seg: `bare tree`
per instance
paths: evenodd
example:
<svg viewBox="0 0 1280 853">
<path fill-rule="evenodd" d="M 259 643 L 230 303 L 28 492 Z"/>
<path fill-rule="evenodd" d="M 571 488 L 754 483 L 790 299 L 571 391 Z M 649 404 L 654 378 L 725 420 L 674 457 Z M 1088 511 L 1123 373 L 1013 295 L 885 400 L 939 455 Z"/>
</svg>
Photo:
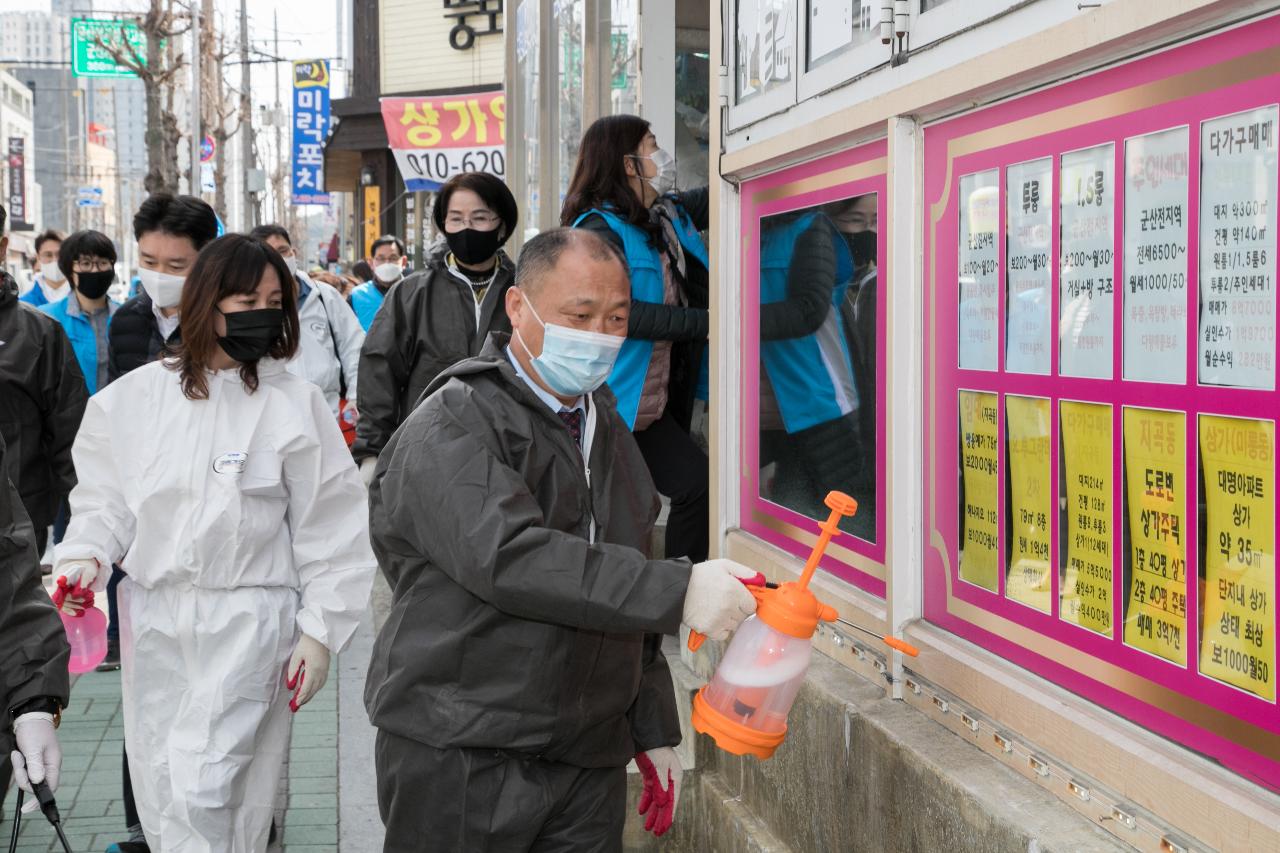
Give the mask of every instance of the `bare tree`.
<svg viewBox="0 0 1280 853">
<path fill-rule="evenodd" d="M 222 66 L 226 59 L 236 53 L 236 49 L 228 49 L 224 35 L 221 31 L 217 39 L 218 48 L 212 56 L 206 58 L 206 67 L 214 69 L 209 81 L 213 93 L 206 88 L 203 103 L 207 105 L 205 120 L 211 137 L 215 143 L 215 194 L 214 209 L 224 222 L 228 220 L 226 208 L 226 144 L 243 126 L 238 122 L 229 124 L 229 120 L 240 115 L 239 91 L 232 92 L 223 77 Z"/>
<path fill-rule="evenodd" d="M 185 57 L 178 47 L 179 37 L 190 30 L 190 11 L 177 0 L 149 0 L 149 8 L 143 15 L 121 19 L 118 40 L 95 39 L 95 44 L 117 63 L 133 72 L 143 81 L 147 114 L 146 141 L 148 170 L 143 183 L 147 193 L 178 190 L 178 152 L 182 136 L 178 118 L 174 112 L 177 76 L 186 65 Z M 131 20 L 145 36 L 145 55 L 140 55 L 128 38 L 127 23 Z"/>
</svg>

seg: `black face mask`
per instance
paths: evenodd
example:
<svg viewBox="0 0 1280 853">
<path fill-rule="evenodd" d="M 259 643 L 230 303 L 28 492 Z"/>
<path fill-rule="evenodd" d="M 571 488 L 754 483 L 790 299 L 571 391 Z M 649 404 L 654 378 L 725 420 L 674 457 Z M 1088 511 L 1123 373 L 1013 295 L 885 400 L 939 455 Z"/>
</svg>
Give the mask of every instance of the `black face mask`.
<svg viewBox="0 0 1280 853">
<path fill-rule="evenodd" d="M 76 290 L 87 299 L 98 299 L 105 295 L 116 277 L 113 269 L 99 272 L 86 272 L 76 273 Z"/>
<path fill-rule="evenodd" d="M 860 232 L 843 234 L 847 244 L 852 254 L 855 268 L 860 269 L 877 261 L 877 231 L 865 230 Z"/>
<path fill-rule="evenodd" d="M 282 335 L 284 311 L 276 307 L 223 314 L 227 329 L 227 335 L 216 340 L 229 357 L 241 363 L 255 362 L 266 356 L 271 348 Z"/>
<path fill-rule="evenodd" d="M 500 238 L 501 228 L 496 228 L 489 231 L 479 231 L 470 228 L 454 233 L 446 232 L 446 240 L 451 251 L 461 263 L 473 266 L 486 262 L 496 254 L 502 242 Z"/>
</svg>

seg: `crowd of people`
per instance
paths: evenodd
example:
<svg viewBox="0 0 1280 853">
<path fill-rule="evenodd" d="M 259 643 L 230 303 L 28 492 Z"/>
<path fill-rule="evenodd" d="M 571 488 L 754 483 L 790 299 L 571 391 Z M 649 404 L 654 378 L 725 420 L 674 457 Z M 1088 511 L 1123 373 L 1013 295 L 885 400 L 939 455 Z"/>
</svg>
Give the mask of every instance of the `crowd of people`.
<svg viewBox="0 0 1280 853">
<path fill-rule="evenodd" d="M 110 647 L 102 668 L 121 668 L 126 743 L 122 769 L 127 833 L 111 851 L 264 851 L 274 833 L 272 811 L 294 715 L 318 692 L 365 610 L 375 570 L 387 577 L 394 599 L 370 660 L 364 701 L 376 732 L 376 787 L 388 850 L 621 850 L 627 764 L 634 758 L 644 777 L 646 827 L 665 833 L 680 799 L 679 715 L 660 639 L 686 626 L 721 640 L 754 611 L 749 568 L 709 556 L 708 459 L 690 432 L 696 410 L 706 406 L 708 317 L 707 190 L 675 192 L 674 163 L 640 117 L 610 116 L 587 129 L 561 216 L 563 226 L 531 238 L 514 263 L 502 248 L 519 224 L 518 204 L 501 179 L 477 172 L 457 175 L 438 191 L 432 212 L 439 239 L 415 271 L 399 238 L 385 235 L 368 247 L 366 280 L 302 271 L 289 232 L 276 224 L 224 235 L 212 208 L 194 196 L 151 195 L 133 217 L 141 291 L 120 305 L 108 297 L 119 257 L 110 239 L 95 231 L 42 234 L 36 244 L 39 273 L 26 295 L 0 273 L 0 713 L 18 786 L 57 785 L 60 757 L 55 727 L 70 700 L 67 645 L 56 608 L 43 588 L 39 560 L 51 535 L 56 607 L 73 619 L 106 590 Z M 662 557 L 650 553 L 662 494 L 671 502 Z"/>
</svg>

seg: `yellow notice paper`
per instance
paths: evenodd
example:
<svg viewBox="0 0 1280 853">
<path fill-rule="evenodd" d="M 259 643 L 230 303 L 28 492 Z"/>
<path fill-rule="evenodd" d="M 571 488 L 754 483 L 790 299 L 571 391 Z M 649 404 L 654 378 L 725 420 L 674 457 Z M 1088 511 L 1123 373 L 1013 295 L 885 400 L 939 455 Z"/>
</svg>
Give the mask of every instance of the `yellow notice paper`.
<svg viewBox="0 0 1280 853">
<path fill-rule="evenodd" d="M 1050 535 L 1049 520 L 1052 509 L 1050 426 L 1051 412 L 1049 399 L 1007 396 L 1005 400 L 1010 481 L 1009 499 L 1012 519 L 1011 551 L 1006 579 L 1006 596 L 1047 613 L 1051 611 Z"/>
<path fill-rule="evenodd" d="M 1204 477 L 1206 513 L 1205 564 L 1199 670 L 1206 675 L 1247 690 L 1272 702 L 1275 698 L 1275 658 L 1274 449 L 1274 424 L 1270 422 L 1204 415 L 1199 418 L 1199 439 Z"/>
<path fill-rule="evenodd" d="M 962 579 L 993 591 L 998 590 L 998 479 L 999 469 L 998 446 L 998 403 L 996 394 L 966 391 L 959 391 L 961 436 L 961 457 L 964 491 L 963 541 L 958 570 Z"/>
<path fill-rule="evenodd" d="M 1179 664 L 1186 665 L 1187 594 L 1186 589 L 1186 480 L 1185 414 L 1133 408 L 1123 409 L 1123 427 L 1130 544 L 1131 576 L 1124 628 L 1125 643 Z"/>
<path fill-rule="evenodd" d="M 1067 559 L 1060 591 L 1060 615 L 1061 619 L 1112 637 L 1113 587 L 1113 495 L 1112 482 L 1113 446 L 1111 406 L 1064 401 L 1060 403 L 1060 431 L 1063 446 L 1065 474 Z"/>
</svg>

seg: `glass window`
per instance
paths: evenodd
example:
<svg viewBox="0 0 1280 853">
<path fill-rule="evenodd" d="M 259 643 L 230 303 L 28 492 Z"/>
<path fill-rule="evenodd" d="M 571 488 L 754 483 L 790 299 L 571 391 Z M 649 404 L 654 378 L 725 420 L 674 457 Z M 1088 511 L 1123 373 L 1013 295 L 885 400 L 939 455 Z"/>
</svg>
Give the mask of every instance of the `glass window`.
<svg viewBox="0 0 1280 853">
<path fill-rule="evenodd" d="M 559 142 L 558 209 L 562 207 L 572 175 L 581 138 L 585 129 L 583 125 L 584 84 L 583 80 L 585 29 L 584 0 L 557 0 L 555 7 L 556 26 L 558 31 L 558 132 Z"/>
<path fill-rule="evenodd" d="M 518 7 L 516 18 L 516 52 L 517 74 L 521 82 L 520 108 L 523 115 L 523 136 L 519 149 L 525 189 L 523 199 L 519 199 L 522 209 L 521 219 L 524 224 L 524 241 L 537 235 L 540 209 L 539 176 L 539 140 L 541 136 L 542 116 L 539 107 L 540 76 L 539 71 L 539 3 L 527 0 Z"/>
<path fill-rule="evenodd" d="M 942 5 L 950 0 L 921 0 L 920 5 L 920 11 L 923 13 Z"/>
<path fill-rule="evenodd" d="M 702 187 L 708 183 L 708 154 L 710 138 L 709 110 L 710 106 L 709 50 L 709 32 L 696 30 L 692 35 L 700 37 L 692 44 L 681 44 L 682 39 L 677 36 L 675 87 L 676 138 L 674 142 L 678 173 L 678 186 L 682 188 Z"/>
<path fill-rule="evenodd" d="M 737 57 L 736 84 L 737 103 L 742 103 L 778 87 L 792 79 L 796 36 L 795 3 L 791 0 L 738 0 L 736 22 Z"/>
<path fill-rule="evenodd" d="M 815 520 L 829 516 L 823 498 L 832 490 L 843 491 L 858 500 L 858 513 L 841 521 L 842 530 L 874 543 L 876 527 L 876 388 L 877 194 L 871 193 L 763 218 L 760 225 L 760 497 Z"/>
<path fill-rule="evenodd" d="M 876 33 L 879 21 L 880 6 L 873 0 L 807 0 L 808 35 L 806 49 L 806 69 L 812 69 L 828 62 L 852 47 L 869 41 Z"/>
<path fill-rule="evenodd" d="M 639 77 L 639 53 L 640 23 L 636 6 L 638 0 L 612 0 L 611 11 L 611 55 L 610 106 L 612 114 L 634 114 L 638 113 Z"/>
</svg>

